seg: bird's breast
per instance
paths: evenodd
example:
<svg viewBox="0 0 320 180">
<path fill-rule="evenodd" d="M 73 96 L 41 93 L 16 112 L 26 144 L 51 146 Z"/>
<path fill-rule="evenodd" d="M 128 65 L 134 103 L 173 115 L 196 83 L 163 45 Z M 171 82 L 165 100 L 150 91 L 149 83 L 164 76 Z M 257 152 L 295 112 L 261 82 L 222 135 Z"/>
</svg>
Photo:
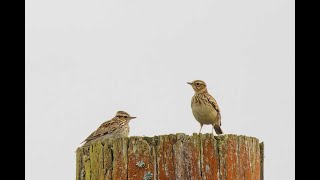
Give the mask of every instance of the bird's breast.
<svg viewBox="0 0 320 180">
<path fill-rule="evenodd" d="M 216 123 L 217 119 L 217 113 L 216 111 L 211 104 L 205 103 L 195 103 L 195 102 L 191 104 L 192 110 L 194 116 L 197 121 L 203 124 L 211 124 Z"/>
</svg>

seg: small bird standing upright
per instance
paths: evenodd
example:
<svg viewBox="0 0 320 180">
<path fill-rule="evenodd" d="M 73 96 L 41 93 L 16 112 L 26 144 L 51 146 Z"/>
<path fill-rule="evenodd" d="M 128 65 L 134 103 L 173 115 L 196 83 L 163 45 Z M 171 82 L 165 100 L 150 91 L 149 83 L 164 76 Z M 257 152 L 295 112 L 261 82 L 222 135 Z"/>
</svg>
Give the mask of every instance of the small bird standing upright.
<svg viewBox="0 0 320 180">
<path fill-rule="evenodd" d="M 223 132 L 220 126 L 221 126 L 221 116 L 219 107 L 215 99 L 208 93 L 206 84 L 204 81 L 200 80 L 196 80 L 192 82 L 187 82 L 191 85 L 195 92 L 194 96 L 192 97 L 191 106 L 193 114 L 195 118 L 200 124 L 200 129 L 199 133 L 201 133 L 201 130 L 204 124 L 211 124 L 213 127 L 212 132 L 213 134 L 213 129 L 215 130 L 216 134 L 223 134 Z"/>
<path fill-rule="evenodd" d="M 130 116 L 127 112 L 123 111 L 118 111 L 116 114 L 116 116 L 110 120 L 105 122 L 102 124 L 101 124 L 99 128 L 88 136 L 88 137 L 81 143 L 86 142 L 85 145 L 91 141 L 103 138 L 107 138 L 124 137 L 128 137 L 130 128 L 129 127 L 129 121 L 137 117 L 134 117 Z"/>
</svg>

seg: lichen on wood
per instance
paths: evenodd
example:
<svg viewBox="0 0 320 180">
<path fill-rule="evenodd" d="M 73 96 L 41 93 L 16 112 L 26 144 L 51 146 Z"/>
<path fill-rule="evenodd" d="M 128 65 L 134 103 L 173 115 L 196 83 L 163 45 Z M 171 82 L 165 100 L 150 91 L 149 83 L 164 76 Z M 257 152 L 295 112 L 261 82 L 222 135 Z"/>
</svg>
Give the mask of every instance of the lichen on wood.
<svg viewBox="0 0 320 180">
<path fill-rule="evenodd" d="M 93 142 L 88 146 L 78 148 L 76 154 L 76 180 L 141 180 L 145 179 L 174 180 L 201 180 L 263 180 L 263 155 L 264 145 L 257 139 L 253 137 L 230 135 L 213 136 L 212 134 L 194 134 L 190 136 L 181 133 L 151 137 L 136 137 L 108 139 Z"/>
</svg>

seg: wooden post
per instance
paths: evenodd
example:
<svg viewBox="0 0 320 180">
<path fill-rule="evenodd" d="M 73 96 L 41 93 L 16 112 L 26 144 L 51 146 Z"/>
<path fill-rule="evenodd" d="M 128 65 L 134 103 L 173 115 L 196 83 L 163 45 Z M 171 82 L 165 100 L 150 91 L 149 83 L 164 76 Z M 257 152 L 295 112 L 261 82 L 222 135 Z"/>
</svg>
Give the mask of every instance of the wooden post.
<svg viewBox="0 0 320 180">
<path fill-rule="evenodd" d="M 183 134 L 178 134 L 174 135 L 166 135 L 151 137 L 136 137 L 109 139 L 93 142 L 90 146 L 78 148 L 76 155 L 76 180 L 176 180 L 263 180 L 263 153 L 264 148 L 263 143 L 259 143 L 258 139 L 251 137 L 232 135 L 213 136 L 210 134 L 194 134 L 190 136 Z"/>
</svg>

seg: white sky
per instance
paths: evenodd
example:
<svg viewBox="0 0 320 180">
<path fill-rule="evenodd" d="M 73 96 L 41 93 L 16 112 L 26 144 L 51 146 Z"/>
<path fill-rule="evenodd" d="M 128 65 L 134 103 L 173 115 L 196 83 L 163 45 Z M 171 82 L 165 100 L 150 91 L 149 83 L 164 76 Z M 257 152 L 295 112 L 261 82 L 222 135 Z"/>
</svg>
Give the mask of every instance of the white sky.
<svg viewBox="0 0 320 180">
<path fill-rule="evenodd" d="M 85 138 L 104 121 L 113 117 L 116 111 L 123 110 L 138 118 L 131 122 L 131 135 L 150 136 L 172 133 L 182 133 L 191 134 L 199 131 L 199 125 L 193 117 L 190 106 L 193 89 L 185 82 L 197 79 L 206 80 L 210 92 L 219 103 L 222 113 L 222 127 L 225 133 L 240 134 L 256 137 L 265 142 L 265 179 L 278 180 L 293 180 L 295 169 L 295 129 L 294 50 L 294 0 L 270 0 L 266 1 L 248 0 L 163 0 L 159 1 L 149 0 L 53 0 L 26 0 L 26 180 L 75 179 L 75 151 L 81 141 Z M 211 132 L 211 126 L 205 126 L 203 132 Z"/>
</svg>

